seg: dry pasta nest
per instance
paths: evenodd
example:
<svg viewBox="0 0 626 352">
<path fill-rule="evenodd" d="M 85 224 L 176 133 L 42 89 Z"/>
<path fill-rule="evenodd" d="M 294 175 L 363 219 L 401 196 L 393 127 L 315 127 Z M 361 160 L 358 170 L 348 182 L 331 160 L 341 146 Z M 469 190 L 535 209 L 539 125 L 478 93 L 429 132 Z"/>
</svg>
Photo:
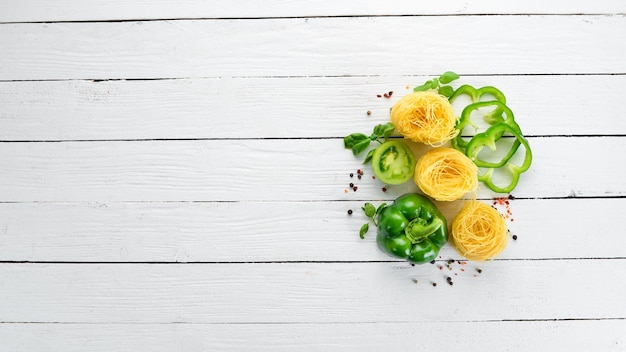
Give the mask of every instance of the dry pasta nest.
<svg viewBox="0 0 626 352">
<path fill-rule="evenodd" d="M 462 153 L 452 148 L 440 148 L 433 148 L 418 159 L 416 166 L 414 176 L 415 182 L 424 193 L 439 201 L 453 201 L 458 199 L 469 192 L 476 191 L 478 184 L 477 176 L 478 168 L 474 163 Z"/>
<path fill-rule="evenodd" d="M 454 128 L 457 120 L 453 109 L 447 98 L 433 91 L 424 91 L 422 92 L 414 92 L 403 97 L 392 107 L 390 119 L 398 132 L 411 141 L 427 144 L 433 146 L 439 146 L 455 137 L 458 131 Z"/>
<path fill-rule="evenodd" d="M 506 221 L 498 211 L 490 206 L 475 200 L 467 202 L 453 220 L 451 232 L 451 243 L 460 254 L 468 259 L 478 261 L 482 261 L 494 258 L 502 252 L 508 243 L 508 238 L 506 225 Z"/>
</svg>

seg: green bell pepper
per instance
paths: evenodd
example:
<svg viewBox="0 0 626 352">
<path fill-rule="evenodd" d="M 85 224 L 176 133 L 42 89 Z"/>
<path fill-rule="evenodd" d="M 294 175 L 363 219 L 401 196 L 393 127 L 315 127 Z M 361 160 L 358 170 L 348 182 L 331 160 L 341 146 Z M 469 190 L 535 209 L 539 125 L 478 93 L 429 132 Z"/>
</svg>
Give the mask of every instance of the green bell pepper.
<svg viewBox="0 0 626 352">
<path fill-rule="evenodd" d="M 481 167 L 488 168 L 487 172 L 478 176 L 478 180 L 484 183 L 487 187 L 496 192 L 501 193 L 509 193 L 515 188 L 520 178 L 520 174 L 526 171 L 530 168 L 532 161 L 532 152 L 527 140 L 523 137 L 518 128 L 516 128 L 506 123 L 499 123 L 490 127 L 484 132 L 475 135 L 468 144 L 465 153 L 477 166 Z M 492 150 L 496 150 L 496 143 L 506 133 L 512 134 L 516 140 L 514 145 L 500 163 L 492 163 L 479 159 L 479 153 L 484 147 L 488 147 Z M 510 184 L 504 187 L 500 187 L 494 184 L 492 180 L 494 170 L 501 166 L 506 166 L 509 170 L 512 178 Z M 509 161 L 517 150 L 516 144 L 524 146 L 525 152 L 525 156 L 521 165 L 515 165 Z"/>
<path fill-rule="evenodd" d="M 498 89 L 492 86 L 485 86 L 477 89 L 472 86 L 468 85 L 462 85 L 454 91 L 452 95 L 449 98 L 450 103 L 453 103 L 456 98 L 462 95 L 466 95 L 469 96 L 471 103 L 476 103 L 480 101 L 483 95 L 490 95 L 494 98 L 490 100 L 495 100 L 501 102 L 502 104 L 506 104 L 506 98 L 504 94 Z M 496 108 L 491 112 L 485 115 L 485 120 L 489 120 L 497 117 L 501 115 L 503 111 L 500 107 L 496 106 Z"/>
<path fill-rule="evenodd" d="M 433 203 L 427 197 L 420 194 L 407 194 L 397 198 L 394 203 L 383 208 L 378 217 L 378 223 L 377 242 L 380 249 L 391 256 L 407 260 L 412 263 L 419 264 L 429 262 L 435 259 L 441 247 L 448 241 L 448 231 L 446 219 Z"/>
</svg>

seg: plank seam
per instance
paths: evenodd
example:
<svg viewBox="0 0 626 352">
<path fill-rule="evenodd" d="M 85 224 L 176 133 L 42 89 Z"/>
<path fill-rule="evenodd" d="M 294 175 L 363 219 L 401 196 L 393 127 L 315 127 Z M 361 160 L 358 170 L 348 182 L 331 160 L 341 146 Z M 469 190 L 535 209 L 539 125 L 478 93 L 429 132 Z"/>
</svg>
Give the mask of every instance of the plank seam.
<svg viewBox="0 0 626 352">
<path fill-rule="evenodd" d="M 452 14 L 447 13 L 429 14 L 393 14 L 373 15 L 369 14 L 357 15 L 323 15 L 301 16 L 266 16 L 244 17 L 183 17 L 161 18 L 142 19 L 138 18 L 120 19 L 92 20 L 67 20 L 45 21 L 6 21 L 0 22 L 0 25 L 4 24 L 8 25 L 19 24 L 45 24 L 68 23 L 75 23 L 79 24 L 88 23 L 116 23 L 139 22 L 178 21 L 245 21 L 268 20 L 285 20 L 308 19 L 338 19 L 361 18 L 377 18 L 410 17 L 416 18 L 425 17 L 527 17 L 534 16 L 567 17 L 611 17 L 616 16 L 620 17 L 626 15 L 624 12 L 610 13 L 581 13 L 574 12 L 570 13 L 514 13 L 510 14 L 488 13 L 484 13 L 464 14 L 460 13 Z"/>
<path fill-rule="evenodd" d="M 126 81 L 134 82 L 138 81 L 187 80 L 220 79 L 225 77 L 235 79 L 297 79 L 308 78 L 312 79 L 327 78 L 371 78 L 390 77 L 390 75 L 377 74 L 367 75 L 349 74 L 351 75 L 274 75 L 266 76 L 262 75 L 256 76 L 200 76 L 194 77 L 190 76 L 180 77 L 151 77 L 103 78 L 70 78 L 64 79 L 60 78 L 40 79 L 0 79 L 0 83 L 35 82 L 62 82 L 85 81 L 90 81 L 94 83 Z M 460 72 L 459 75 L 465 77 L 531 77 L 536 76 L 540 77 L 553 76 L 621 76 L 626 75 L 626 72 L 585 72 L 581 73 L 577 72 L 563 73 L 466 73 Z M 399 75 L 399 77 L 409 78 L 414 77 L 439 76 L 440 72 L 419 75 Z"/>
</svg>

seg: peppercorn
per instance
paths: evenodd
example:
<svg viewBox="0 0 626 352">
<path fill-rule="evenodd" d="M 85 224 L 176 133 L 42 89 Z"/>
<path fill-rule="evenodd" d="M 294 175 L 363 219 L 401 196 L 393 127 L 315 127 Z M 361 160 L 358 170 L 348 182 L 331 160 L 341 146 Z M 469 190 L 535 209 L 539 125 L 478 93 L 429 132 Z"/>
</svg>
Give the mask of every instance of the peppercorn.
<svg viewBox="0 0 626 352">
<path fill-rule="evenodd" d="M 482 273 L 482 270 L 479 268 L 476 269 L 478 273 Z"/>
<path fill-rule="evenodd" d="M 429 263 L 434 264 L 435 264 L 435 260 L 433 260 Z"/>
<path fill-rule="evenodd" d="M 353 212 L 350 208 L 347 212 L 349 216 L 350 215 L 354 213 Z"/>
<path fill-rule="evenodd" d="M 387 188 L 386 187 L 382 187 L 382 191 L 385 192 L 387 191 Z"/>
<path fill-rule="evenodd" d="M 369 110 L 368 109 L 367 114 L 368 116 L 372 114 L 373 113 Z"/>
<path fill-rule="evenodd" d="M 438 286 L 437 285 L 437 283 L 433 282 L 432 285 L 434 287 Z"/>
<path fill-rule="evenodd" d="M 356 192 L 358 188 L 357 186 L 354 186 L 353 189 L 354 192 Z"/>
<path fill-rule="evenodd" d="M 354 183 L 350 183 L 349 186 L 351 188 L 355 187 L 354 186 Z"/>
<path fill-rule="evenodd" d="M 517 240 L 517 235 L 514 235 L 512 236 L 513 240 Z"/>
</svg>

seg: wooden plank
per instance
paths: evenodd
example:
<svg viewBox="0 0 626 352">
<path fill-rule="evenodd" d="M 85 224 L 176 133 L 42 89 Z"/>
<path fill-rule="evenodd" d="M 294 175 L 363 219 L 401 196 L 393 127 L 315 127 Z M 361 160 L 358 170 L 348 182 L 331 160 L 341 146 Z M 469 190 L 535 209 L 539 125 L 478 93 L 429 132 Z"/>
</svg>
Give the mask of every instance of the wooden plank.
<svg viewBox="0 0 626 352">
<path fill-rule="evenodd" d="M 98 0 L 87 3 L 76 0 L 56 0 L 52 1 L 36 0 L 5 0 L 0 5 L 0 22 L 59 21 L 116 20 L 190 18 L 237 18 L 323 16 L 418 15 L 451 14 L 455 15 L 476 14 L 565 14 L 598 13 L 625 13 L 626 7 L 623 2 L 616 0 L 602 0 L 591 2 L 544 2 L 536 0 L 526 1 L 522 4 L 489 0 L 491 1 L 470 2 L 459 0 L 440 2 L 409 2 L 398 0 L 391 0 L 383 2 L 370 0 L 364 1 L 349 0 L 338 3 L 326 0 L 311 2 L 301 2 L 282 0 L 261 4 L 249 0 L 227 1 L 178 1 L 166 0 L 154 1 L 144 0 L 122 1 L 110 1 Z"/>
<path fill-rule="evenodd" d="M 396 260 L 379 251 L 375 242 L 374 228 L 362 241 L 358 236 L 358 228 L 367 221 L 360 208 L 364 202 L 351 201 L 347 202 L 317 202 L 151 203 L 0 203 L 0 261 L 118 262 L 251 262 L 314 261 L 379 261 Z M 511 240 L 499 259 L 609 258 L 626 257 L 623 247 L 623 233 L 614 226 L 616 219 L 620 219 L 626 206 L 626 198 L 599 199 L 524 199 L 512 200 L 510 206 L 515 221 L 508 221 L 509 230 L 517 236 L 517 241 Z M 436 203 L 451 223 L 463 202 Z M 442 259 L 463 259 L 448 245 L 441 250 Z M 347 209 L 354 209 L 354 215 L 347 216 Z"/>
<path fill-rule="evenodd" d="M 626 281 L 598 274 L 610 272 L 620 273 L 626 264 L 626 259 L 614 260 L 500 261 L 479 264 L 483 273 L 477 274 L 476 264 L 456 265 L 453 270 L 438 270 L 435 265 L 411 266 L 405 263 L 359 263 L 173 264 L 0 264 L 0 322 L 114 323 L 293 323 L 424 322 L 590 319 L 624 319 L 626 312 L 623 297 Z M 452 276 L 453 286 L 446 284 L 446 276 Z"/>
<path fill-rule="evenodd" d="M 387 193 L 380 191 L 384 184 L 366 174 L 363 180 L 356 180 L 358 192 L 348 191 L 349 173 L 365 166 L 349 151 L 343 149 L 342 139 L 288 139 L 284 140 L 216 140 L 184 141 L 98 142 L 23 143 L 0 143 L 0 201 L 22 202 L 29 201 L 292 201 L 380 199 L 386 195 L 391 198 L 418 189 L 413 182 L 390 187 Z M 613 176 L 621 172 L 621 167 L 606 150 L 619 154 L 626 152 L 626 137 L 559 137 L 555 138 L 530 138 L 534 159 L 533 167 L 524 174 L 514 194 L 518 197 L 624 196 L 626 188 L 626 179 Z M 492 197 L 496 195 L 481 186 L 479 197 Z M 427 148 L 414 145 L 416 156 L 422 155 Z M 496 178 L 499 183 L 505 183 L 502 178 Z"/>
<path fill-rule="evenodd" d="M 258 76 L 311 76 L 413 74 L 432 75 L 450 69 L 462 74 L 626 73 L 626 62 L 621 58 L 626 46 L 626 21 L 623 15 L 601 16 L 576 16 L 463 16 L 391 17 L 231 20 L 159 21 L 143 22 L 3 24 L 0 31 L 0 47 L 4 48 L 0 61 L 0 80 L 83 79 Z M 450 67 L 450 62 L 458 63 L 457 67 Z"/>
<path fill-rule="evenodd" d="M 0 82 L 0 140 L 75 140 L 209 138 L 226 138 L 337 137 L 358 131 L 369 132 L 374 125 L 388 120 L 389 107 L 412 88 L 431 77 L 425 76 L 386 76 L 380 77 L 234 78 L 94 82 L 90 81 Z M 527 135 L 611 135 L 626 130 L 626 119 L 617 118 L 621 108 L 621 87 L 626 86 L 626 75 L 557 76 L 477 76 L 463 77 L 458 81 L 476 86 L 493 85 L 504 91 L 519 123 Z M 390 91 L 395 92 L 389 100 L 375 95 Z"/>
<path fill-rule="evenodd" d="M 361 351 L 406 350 L 424 351 L 428 350 L 451 351 L 463 345 L 463 351 L 537 351 L 542 350 L 593 351 L 599 348 L 618 351 L 626 342 L 623 332 L 626 328 L 625 320 L 608 321 L 525 321 L 503 322 L 465 322 L 393 323 L 377 322 L 356 324 L 114 324 L 0 324 L 0 338 L 6 351 L 33 351 L 66 352 L 89 350 L 93 352 L 150 350 L 154 352 L 197 351 L 203 350 L 238 351 L 343 351 L 357 349 Z"/>
</svg>

